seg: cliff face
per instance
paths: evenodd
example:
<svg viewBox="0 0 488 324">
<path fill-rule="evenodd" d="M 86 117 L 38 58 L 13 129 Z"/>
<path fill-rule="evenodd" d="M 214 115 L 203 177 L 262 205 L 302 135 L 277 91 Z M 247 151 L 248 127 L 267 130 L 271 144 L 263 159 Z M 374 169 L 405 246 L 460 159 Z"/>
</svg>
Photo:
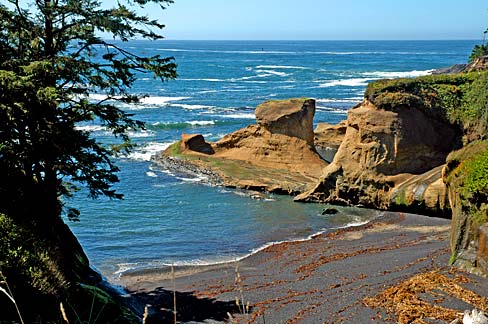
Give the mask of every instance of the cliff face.
<svg viewBox="0 0 488 324">
<path fill-rule="evenodd" d="M 424 201 L 424 195 L 429 197 L 429 201 L 435 201 L 434 206 L 438 203 L 445 205 L 445 191 L 440 180 L 440 170 L 435 171 L 438 176 L 431 174 L 431 170 L 442 165 L 452 148 L 457 130 L 451 125 L 425 113 L 422 108 L 398 106 L 388 109 L 381 109 L 366 99 L 362 103 L 348 112 L 345 136 L 332 163 L 325 168 L 320 183 L 312 190 L 296 198 L 300 201 L 323 201 L 335 203 L 344 203 L 379 208 L 387 208 L 393 205 L 412 204 L 414 200 Z M 416 197 L 407 197 L 404 193 L 417 188 Z"/>
<path fill-rule="evenodd" d="M 226 186 L 282 193 L 295 194 L 305 190 L 310 186 L 317 182 L 323 170 L 327 164 L 314 149 L 313 144 L 314 135 L 313 130 L 313 119 L 315 112 L 315 101 L 308 99 L 289 99 L 291 100 L 269 101 L 256 108 L 257 125 L 252 125 L 225 136 L 219 141 L 215 143 L 206 143 L 202 135 L 184 135 L 179 143 L 165 151 L 159 160 L 163 159 L 168 156 L 173 156 L 204 169 L 209 169 L 220 176 Z"/>
<path fill-rule="evenodd" d="M 488 168 L 488 141 L 473 143 L 449 155 L 443 178 L 447 185 L 452 212 L 451 242 L 452 260 L 459 267 L 483 273 L 488 276 Z"/>
</svg>

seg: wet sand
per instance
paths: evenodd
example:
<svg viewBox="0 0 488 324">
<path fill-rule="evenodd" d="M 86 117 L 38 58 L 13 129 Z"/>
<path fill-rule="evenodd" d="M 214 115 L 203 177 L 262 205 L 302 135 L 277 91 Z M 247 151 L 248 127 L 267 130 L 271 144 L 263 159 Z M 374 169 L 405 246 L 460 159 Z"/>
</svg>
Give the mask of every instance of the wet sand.
<svg viewBox="0 0 488 324">
<path fill-rule="evenodd" d="M 424 323 L 449 323 L 453 316 L 459 316 L 465 310 L 475 308 L 464 296 L 466 292 L 455 295 L 443 286 L 457 285 L 479 296 L 488 295 L 488 280 L 473 275 L 462 273 L 447 266 L 450 255 L 449 240 L 450 220 L 400 213 L 386 212 L 383 216 L 366 225 L 322 234 L 306 241 L 283 243 L 271 246 L 239 262 L 208 266 L 176 268 L 173 273 L 170 268 L 124 274 L 118 283 L 126 287 L 129 293 L 126 297 L 142 314 L 148 304 L 149 319 L 145 323 L 173 323 L 173 291 L 175 287 L 178 321 L 184 323 L 204 322 L 209 323 L 229 322 L 229 312 L 237 323 L 396 323 L 410 316 L 403 306 L 403 313 L 399 315 L 398 310 L 383 308 L 383 302 L 388 305 L 388 298 L 378 294 L 417 275 L 432 273 L 432 277 L 445 279 L 430 283 L 431 291 L 418 289 L 419 307 L 418 317 L 435 317 L 431 319 L 424 319 Z M 428 312 L 430 305 L 444 317 Z M 379 297 L 373 302 L 367 298 Z M 393 305 L 399 309 L 397 299 Z M 426 282 L 423 276 L 418 282 Z"/>
</svg>

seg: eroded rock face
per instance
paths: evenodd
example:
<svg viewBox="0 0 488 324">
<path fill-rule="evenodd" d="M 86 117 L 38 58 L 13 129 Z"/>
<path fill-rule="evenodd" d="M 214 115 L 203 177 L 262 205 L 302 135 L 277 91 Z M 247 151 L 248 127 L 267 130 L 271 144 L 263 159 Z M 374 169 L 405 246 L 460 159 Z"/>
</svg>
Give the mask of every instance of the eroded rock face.
<svg viewBox="0 0 488 324">
<path fill-rule="evenodd" d="M 256 109 L 257 123 L 227 135 L 215 143 L 206 143 L 202 135 L 183 135 L 180 144 L 180 150 L 182 157 L 192 163 L 211 170 L 221 175 L 226 185 L 235 187 L 293 194 L 303 191 L 317 182 L 327 164 L 314 149 L 313 119 L 315 111 L 315 101 L 310 99 L 292 99 L 286 100 L 265 102 Z M 171 155 L 171 147 L 164 154 Z"/>
<path fill-rule="evenodd" d="M 379 109 L 366 99 L 361 104 L 350 110 L 348 114 L 346 134 L 332 163 L 325 169 L 320 182 L 315 189 L 296 198 L 300 201 L 321 201 L 352 204 L 378 208 L 388 208 L 391 202 L 393 189 L 408 180 L 414 181 L 412 177 L 421 175 L 443 164 L 452 147 L 457 135 L 456 130 L 449 124 L 445 123 L 426 114 L 420 109 L 413 107 L 404 107 L 388 110 Z M 439 180 L 434 177 L 432 182 L 427 181 L 427 187 Z"/>
<path fill-rule="evenodd" d="M 199 134 L 182 134 L 180 145 L 180 150 L 183 152 L 187 151 L 191 151 L 206 154 L 214 154 L 214 150 L 210 144 L 206 142 L 203 136 Z"/>
<path fill-rule="evenodd" d="M 311 99 L 292 99 L 288 100 L 278 100 L 268 101 L 258 106 L 255 112 L 258 125 L 264 128 L 273 134 L 280 134 L 305 140 L 309 145 L 313 145 L 314 141 L 313 123 L 313 119 L 315 112 L 315 100 Z"/>
<path fill-rule="evenodd" d="M 488 193 L 483 185 L 487 175 L 487 165 L 482 162 L 478 163 L 473 163 L 479 156 L 488 155 L 488 141 L 480 141 L 468 145 L 457 151 L 452 152 L 447 159 L 447 164 L 443 174 L 444 181 L 447 185 L 448 193 L 452 211 L 452 220 L 450 242 L 452 257 L 451 261 L 458 267 L 474 272 L 482 273 L 488 277 L 488 248 L 486 244 L 488 217 Z"/>
</svg>

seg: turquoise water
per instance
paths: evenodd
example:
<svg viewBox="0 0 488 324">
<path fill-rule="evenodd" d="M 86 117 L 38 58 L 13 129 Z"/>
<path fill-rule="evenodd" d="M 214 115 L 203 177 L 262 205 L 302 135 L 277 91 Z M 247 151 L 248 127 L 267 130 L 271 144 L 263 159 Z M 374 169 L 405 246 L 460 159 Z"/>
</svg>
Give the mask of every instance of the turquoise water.
<svg viewBox="0 0 488 324">
<path fill-rule="evenodd" d="M 79 239 L 94 266 L 109 277 L 131 269 L 156 267 L 165 264 L 200 264 L 227 261 L 242 257 L 271 242 L 303 238 L 323 230 L 367 221 L 376 216 L 374 211 L 342 208 L 339 214 L 330 216 L 320 215 L 324 206 L 293 203 L 290 197 L 264 195 L 259 200 L 251 198 L 248 192 L 209 186 L 201 179 L 173 173 L 159 168 L 150 161 L 151 156 L 163 150 L 185 133 L 201 133 L 209 140 L 217 140 L 226 134 L 254 123 L 253 111 L 258 104 L 269 99 L 281 99 L 293 97 L 311 97 L 317 100 L 316 122 L 336 123 L 346 118 L 347 110 L 361 101 L 367 82 L 382 78 L 411 77 L 430 74 L 430 70 L 466 61 L 474 42 L 470 41 L 344 41 L 160 41 L 156 42 L 134 41 L 122 45 L 139 54 L 174 56 L 178 65 L 179 79 L 163 83 L 141 74 L 133 89 L 133 93 L 149 95 L 140 104 L 122 107 L 147 123 L 147 130 L 131 133 L 132 138 L 139 146 L 132 154 L 118 160 L 120 181 L 115 187 L 126 196 L 123 201 L 89 200 L 83 191 L 67 203 L 81 209 L 81 223 L 68 223 Z M 106 131 L 98 124 L 83 124 L 78 127 L 89 130 L 101 141 L 110 141 Z M 103 93 L 93 94 L 93 99 L 104 98 Z"/>
</svg>

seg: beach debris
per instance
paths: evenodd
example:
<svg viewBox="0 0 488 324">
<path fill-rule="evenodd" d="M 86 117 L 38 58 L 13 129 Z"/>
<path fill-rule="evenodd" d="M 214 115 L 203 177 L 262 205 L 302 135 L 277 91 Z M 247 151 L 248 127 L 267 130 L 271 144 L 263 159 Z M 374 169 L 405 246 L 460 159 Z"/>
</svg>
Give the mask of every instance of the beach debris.
<svg viewBox="0 0 488 324">
<path fill-rule="evenodd" d="M 437 301 L 443 300 L 442 296 L 448 296 L 465 302 L 479 308 L 484 312 L 488 311 L 488 299 L 460 286 L 461 283 L 468 283 L 470 279 L 457 273 L 453 277 L 440 273 L 439 269 L 429 272 L 416 275 L 407 280 L 389 288 L 374 297 L 365 298 L 363 301 L 366 306 L 376 308 L 380 307 L 386 309 L 388 313 L 393 313 L 397 318 L 397 322 L 401 324 L 405 323 L 428 323 L 423 319 L 432 319 L 441 320 L 451 323 L 456 323 L 456 319 L 461 319 L 463 315 L 459 310 L 452 309 L 436 305 Z M 425 295 L 429 295 L 435 298 L 433 301 L 426 300 Z M 464 322 L 464 318 L 462 323 L 474 323 L 479 324 L 488 322 Z"/>
<path fill-rule="evenodd" d="M 471 310 L 473 311 L 466 310 L 464 313 L 463 320 L 463 324 L 488 324 L 488 318 L 486 314 L 482 311 L 475 309 Z"/>
</svg>

